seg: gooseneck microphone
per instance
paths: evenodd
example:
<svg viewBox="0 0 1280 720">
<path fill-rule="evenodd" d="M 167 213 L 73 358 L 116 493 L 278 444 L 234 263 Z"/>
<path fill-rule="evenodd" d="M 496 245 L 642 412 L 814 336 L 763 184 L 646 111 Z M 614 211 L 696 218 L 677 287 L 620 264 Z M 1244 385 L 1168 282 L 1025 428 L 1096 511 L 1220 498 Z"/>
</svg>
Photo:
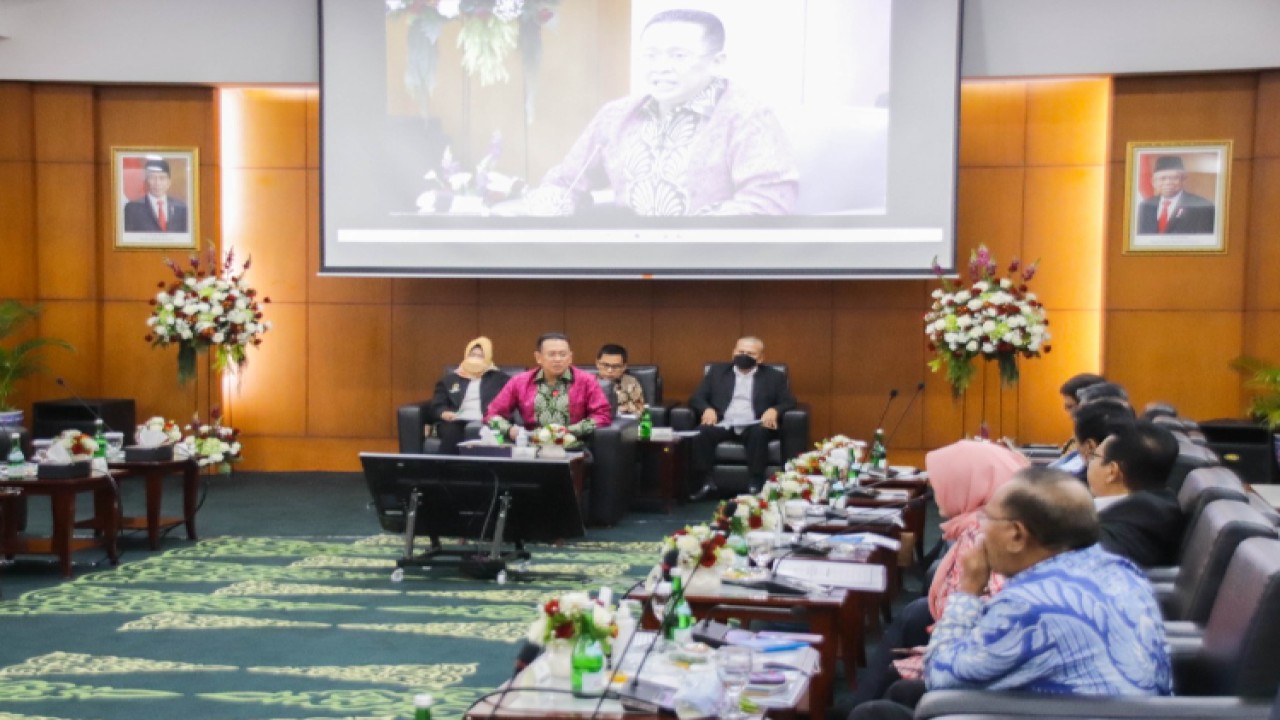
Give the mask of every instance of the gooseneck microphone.
<svg viewBox="0 0 1280 720">
<path fill-rule="evenodd" d="M 101 415 L 77 393 L 73 390 L 63 377 L 59 376 L 54 378 L 57 385 L 61 387 L 72 395 L 73 399 L 77 401 L 80 406 L 87 410 L 94 420 L 102 422 L 105 431 L 113 432 L 115 430 L 109 426 Z"/>
<path fill-rule="evenodd" d="M 884 407 L 881 415 L 875 426 L 877 429 L 883 427 L 883 423 L 894 400 L 898 396 L 899 392 L 898 388 L 894 388 L 889 391 L 888 399 Z"/>
<path fill-rule="evenodd" d="M 925 387 L 925 382 L 920 382 L 912 396 L 909 399 L 908 404 L 904 409 L 898 419 L 893 428 L 887 436 L 884 442 L 886 449 L 895 435 L 916 400 L 920 395 Z"/>
</svg>

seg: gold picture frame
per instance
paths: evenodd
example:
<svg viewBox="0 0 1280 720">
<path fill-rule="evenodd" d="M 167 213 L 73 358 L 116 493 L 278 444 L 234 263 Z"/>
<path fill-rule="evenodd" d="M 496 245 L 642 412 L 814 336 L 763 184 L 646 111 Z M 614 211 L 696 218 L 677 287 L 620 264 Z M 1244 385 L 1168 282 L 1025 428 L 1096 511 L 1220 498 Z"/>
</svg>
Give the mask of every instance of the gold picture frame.
<svg viewBox="0 0 1280 720">
<path fill-rule="evenodd" d="M 125 250 L 168 249 L 198 249 L 197 234 L 199 227 L 199 155 L 197 147 L 111 147 L 112 196 L 114 248 Z"/>
<path fill-rule="evenodd" d="M 1130 142 L 1127 147 L 1125 194 L 1124 254 L 1225 254 L 1227 250 L 1227 230 L 1232 140 L 1213 140 L 1209 141 L 1148 142 Z"/>
</svg>

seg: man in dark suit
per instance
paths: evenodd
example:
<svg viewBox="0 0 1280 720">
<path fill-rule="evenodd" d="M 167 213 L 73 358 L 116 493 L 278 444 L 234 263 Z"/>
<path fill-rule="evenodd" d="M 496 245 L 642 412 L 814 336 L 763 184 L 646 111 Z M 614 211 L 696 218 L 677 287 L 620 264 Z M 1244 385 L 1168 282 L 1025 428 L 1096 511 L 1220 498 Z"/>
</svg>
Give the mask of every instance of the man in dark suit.
<svg viewBox="0 0 1280 720">
<path fill-rule="evenodd" d="M 1152 186 L 1157 194 L 1141 201 L 1139 207 L 1138 234 L 1213 234 L 1215 222 L 1215 208 L 1211 200 L 1183 190 L 1186 174 L 1181 156 L 1165 155 L 1157 158 L 1152 177 Z"/>
<path fill-rule="evenodd" d="M 770 440 L 776 438 L 781 414 L 795 407 L 796 403 L 783 372 L 761 364 L 764 358 L 764 343 L 758 337 L 746 336 L 736 341 L 732 364 L 716 364 L 709 369 L 702 382 L 689 401 L 689 405 L 700 417 L 700 433 L 694 438 L 693 462 L 696 475 L 705 478 L 715 463 L 715 448 L 726 440 L 736 437 L 744 444 L 752 492 L 757 491 L 763 484 Z M 718 489 L 708 477 L 702 488 L 692 498 L 698 500 L 714 495 Z"/>
<path fill-rule="evenodd" d="M 1176 499 L 1165 485 L 1178 453 L 1178 444 L 1172 433 L 1160 426 L 1146 421 L 1139 421 L 1121 428 L 1104 440 L 1089 464 L 1088 481 L 1094 496 L 1102 532 L 1101 544 L 1110 552 L 1126 557 L 1142 567 L 1175 565 L 1182 538 L 1184 518 Z"/>
<path fill-rule="evenodd" d="M 165 159 L 157 156 L 148 156 L 144 166 L 147 194 L 141 199 L 126 203 L 124 210 L 125 232 L 156 233 L 188 233 L 188 216 L 186 204 L 168 196 L 171 180 L 170 166 Z"/>
</svg>

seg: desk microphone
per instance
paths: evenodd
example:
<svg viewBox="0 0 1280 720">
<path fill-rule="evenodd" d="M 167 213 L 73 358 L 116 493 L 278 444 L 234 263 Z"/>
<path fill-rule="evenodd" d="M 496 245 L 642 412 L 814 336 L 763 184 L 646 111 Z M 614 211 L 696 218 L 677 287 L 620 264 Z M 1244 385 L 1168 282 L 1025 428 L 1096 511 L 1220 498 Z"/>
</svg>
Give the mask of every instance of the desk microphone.
<svg viewBox="0 0 1280 720">
<path fill-rule="evenodd" d="M 902 412 L 890 433 L 886 438 L 884 443 L 887 451 L 889 445 L 915 401 L 920 395 L 925 387 L 925 382 L 920 382 L 912 396 L 909 399 L 908 404 Z"/>
<path fill-rule="evenodd" d="M 101 415 L 77 393 L 73 390 L 67 382 L 61 376 L 55 377 L 55 383 L 71 394 L 73 398 L 85 409 L 88 411 L 94 420 L 102 422 L 105 431 L 115 431 L 105 421 Z"/>
<path fill-rule="evenodd" d="M 875 427 L 879 428 L 883 426 L 883 422 L 889 410 L 892 403 L 899 393 L 898 388 L 894 388 L 889 391 L 888 399 L 883 409 L 882 414 Z"/>
</svg>

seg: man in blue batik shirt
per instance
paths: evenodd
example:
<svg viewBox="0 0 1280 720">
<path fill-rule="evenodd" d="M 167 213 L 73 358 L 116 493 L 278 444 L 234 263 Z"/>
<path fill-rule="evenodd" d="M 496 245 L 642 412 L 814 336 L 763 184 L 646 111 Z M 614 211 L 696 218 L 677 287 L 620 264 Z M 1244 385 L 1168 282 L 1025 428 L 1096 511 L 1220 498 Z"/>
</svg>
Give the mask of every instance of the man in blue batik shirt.
<svg viewBox="0 0 1280 720">
<path fill-rule="evenodd" d="M 1036 467 L 1024 469 L 998 490 L 985 508 L 984 541 L 962 560 L 964 577 L 934 629 L 925 658 L 926 689 L 984 689 L 1072 695 L 1117 696 L 1170 695 L 1171 673 L 1163 622 L 1149 583 L 1134 563 L 1104 551 L 1098 544 L 1100 530 L 1091 495 L 1077 479 L 1060 471 Z M 879 700 L 859 706 L 850 718 L 911 718 L 908 707 Z M 1003 590 L 984 603 L 979 597 L 993 571 L 1008 577 Z M 912 695 L 895 686 L 892 697 L 903 698 Z"/>
</svg>

